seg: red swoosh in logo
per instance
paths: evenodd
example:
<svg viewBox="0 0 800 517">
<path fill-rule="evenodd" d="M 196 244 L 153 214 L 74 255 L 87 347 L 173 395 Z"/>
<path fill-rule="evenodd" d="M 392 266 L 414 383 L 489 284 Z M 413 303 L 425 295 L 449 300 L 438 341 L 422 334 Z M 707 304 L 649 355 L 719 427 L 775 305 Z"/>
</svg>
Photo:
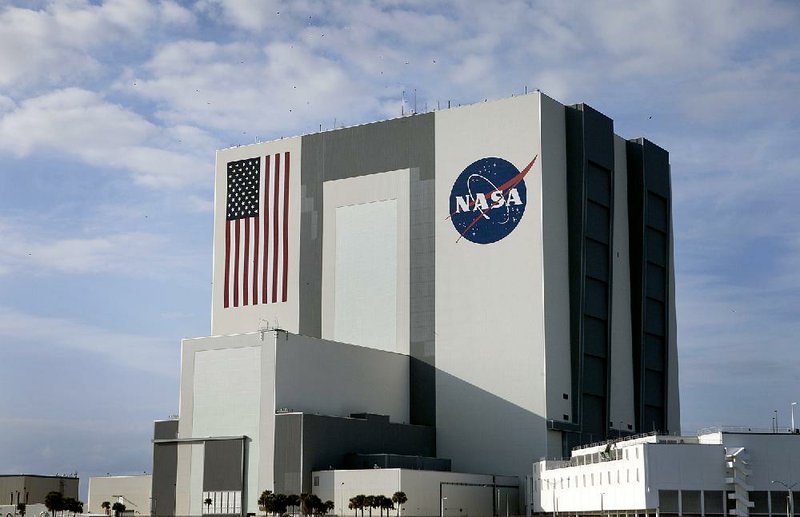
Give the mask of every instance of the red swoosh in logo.
<svg viewBox="0 0 800 517">
<path fill-rule="evenodd" d="M 500 186 L 496 189 L 489 192 L 485 193 L 485 197 L 490 197 L 495 192 L 501 192 L 504 198 L 508 191 L 515 187 L 523 180 L 525 176 L 530 170 L 535 163 L 538 157 L 538 153 L 525 168 L 516 175 Z M 464 230 L 460 235 L 456 242 L 459 242 L 464 235 L 468 232 L 470 228 L 476 224 L 485 213 L 485 210 L 481 209 L 479 214 Z M 472 201 L 469 207 L 474 207 L 476 202 L 477 201 Z M 446 220 L 452 217 L 456 212 L 452 212 L 446 219 Z"/>
</svg>

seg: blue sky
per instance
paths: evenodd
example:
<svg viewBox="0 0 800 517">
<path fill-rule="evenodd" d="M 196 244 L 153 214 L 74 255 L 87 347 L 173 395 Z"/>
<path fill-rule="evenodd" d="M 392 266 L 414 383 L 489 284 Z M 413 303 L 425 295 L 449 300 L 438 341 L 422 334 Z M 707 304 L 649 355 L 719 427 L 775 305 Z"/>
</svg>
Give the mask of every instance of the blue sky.
<svg viewBox="0 0 800 517">
<path fill-rule="evenodd" d="M 673 179 L 682 423 L 687 433 L 711 424 L 768 427 L 775 408 L 782 425 L 788 425 L 789 402 L 799 400 L 800 288 L 800 107 L 800 5 L 796 2 L 651 1 L 561 2 L 360 2 L 273 1 L 65 0 L 0 2 L 0 448 L 0 472 L 122 474 L 150 471 L 151 422 L 178 412 L 179 339 L 209 333 L 214 152 L 217 148 L 292 135 L 400 116 L 402 91 L 416 92 L 418 110 L 504 97 L 537 88 L 565 104 L 585 102 L 615 119 L 615 131 L 627 138 L 645 136 L 670 151 Z"/>
</svg>

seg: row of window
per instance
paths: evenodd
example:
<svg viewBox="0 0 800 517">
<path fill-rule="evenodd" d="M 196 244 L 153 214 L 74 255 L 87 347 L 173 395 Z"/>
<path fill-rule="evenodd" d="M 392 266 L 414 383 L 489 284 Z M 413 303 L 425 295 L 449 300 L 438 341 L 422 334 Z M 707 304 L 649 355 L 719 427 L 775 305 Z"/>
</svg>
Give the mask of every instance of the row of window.
<svg viewBox="0 0 800 517">
<path fill-rule="evenodd" d="M 204 491 L 202 497 L 202 514 L 241 514 L 241 491 Z"/>
<path fill-rule="evenodd" d="M 625 469 L 624 474 L 622 470 L 616 470 L 615 474 L 610 471 L 593 473 L 562 477 L 555 479 L 536 480 L 535 485 L 536 490 L 543 488 L 544 490 L 578 488 L 582 488 L 594 486 L 601 486 L 605 484 L 639 482 L 640 478 L 639 469 Z"/>
<path fill-rule="evenodd" d="M 631 452 L 631 448 L 626 448 L 623 450 L 617 449 L 613 449 L 609 451 L 583 455 L 574 457 L 570 459 L 570 466 L 575 466 L 599 463 L 607 461 L 624 459 L 627 460 L 632 457 L 638 460 L 639 456 L 639 448 L 634 446 L 632 454 Z"/>
</svg>

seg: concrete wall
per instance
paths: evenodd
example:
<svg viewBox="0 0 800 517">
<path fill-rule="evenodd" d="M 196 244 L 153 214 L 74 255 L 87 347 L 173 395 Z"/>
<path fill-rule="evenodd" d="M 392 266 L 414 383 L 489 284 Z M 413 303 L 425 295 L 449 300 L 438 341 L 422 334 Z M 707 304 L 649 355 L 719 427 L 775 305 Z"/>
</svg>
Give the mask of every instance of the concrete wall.
<svg viewBox="0 0 800 517">
<path fill-rule="evenodd" d="M 387 453 L 408 456 L 432 457 L 435 453 L 435 431 L 432 427 L 407 425 L 391 422 L 387 416 L 367 415 L 363 418 L 348 418 L 296 413 L 276 415 L 275 493 L 308 493 L 312 490 L 311 475 L 312 470 L 354 468 L 348 464 L 350 454 L 368 454 Z"/>
<path fill-rule="evenodd" d="M 275 331 L 255 333 L 194 339 L 183 341 L 181 384 L 180 417 L 178 426 L 176 498 L 175 510 L 177 515 L 198 515 L 202 512 L 205 455 L 204 438 L 247 436 L 247 480 L 244 498 L 246 511 L 254 511 L 261 491 L 274 487 L 275 410 L 287 410 L 343 416 L 364 412 L 388 415 L 393 422 L 409 422 L 409 358 L 403 355 Z"/>
<path fill-rule="evenodd" d="M 322 280 L 322 337 L 329 339 L 394 352 L 409 354 L 409 273 L 410 269 L 409 226 L 410 200 L 409 169 L 405 169 L 324 182 L 324 214 Z"/>
<path fill-rule="evenodd" d="M 739 447 L 744 447 L 749 456 L 748 466 L 751 470 L 751 474 L 746 481 L 756 490 L 774 490 L 784 492 L 783 486 L 770 484 L 772 480 L 778 480 L 790 485 L 797 481 L 800 470 L 800 435 L 796 434 L 750 433 L 732 433 L 724 432 L 721 436 L 724 446 L 729 450 Z M 800 507 L 795 510 L 800 511 Z"/>
<path fill-rule="evenodd" d="M 150 515 L 152 475 L 139 475 L 137 476 L 105 476 L 89 478 L 88 495 L 88 502 L 84 509 L 85 513 L 95 513 L 102 514 L 106 512 L 101 506 L 104 501 L 109 501 L 112 505 L 116 502 L 121 502 L 126 505 L 126 510 L 144 515 Z"/>
<path fill-rule="evenodd" d="M 182 358 L 179 439 L 233 436 L 247 436 L 248 461 L 247 466 L 248 477 L 246 501 L 248 508 L 255 508 L 260 486 L 272 484 L 272 470 L 261 466 L 266 461 L 271 462 L 273 450 L 275 332 L 266 332 L 262 342 L 260 333 L 184 340 Z M 178 468 L 176 488 L 176 515 L 199 515 L 202 511 L 204 448 L 202 442 L 178 444 Z"/>
<path fill-rule="evenodd" d="M 630 251 L 628 223 L 628 191 L 626 145 L 624 139 L 614 135 L 614 198 L 612 260 L 613 271 L 611 301 L 611 335 L 610 350 L 611 362 L 609 419 L 611 428 L 627 433 L 635 429 L 634 388 L 631 312 Z"/>
<path fill-rule="evenodd" d="M 413 516 L 431 516 L 440 515 L 441 505 L 440 495 L 447 498 L 444 502 L 444 516 L 493 515 L 496 506 L 504 516 L 507 502 L 509 515 L 519 515 L 518 500 L 518 478 L 510 477 L 460 473 L 393 469 L 373 469 L 369 470 L 340 470 L 318 471 L 311 474 L 316 482 L 312 492 L 324 500 L 334 501 L 336 515 L 355 515 L 347 507 L 350 498 L 360 494 L 392 496 L 395 492 L 404 491 L 409 499 L 402 507 L 400 515 Z"/>
<path fill-rule="evenodd" d="M 275 387 L 275 408 L 299 412 L 326 414 L 336 416 L 348 416 L 353 413 L 370 413 L 388 415 L 393 422 L 409 423 L 409 360 L 407 356 L 384 352 L 378 350 L 279 332 L 277 336 Z"/>
<path fill-rule="evenodd" d="M 547 410 L 546 415 L 550 420 L 572 421 L 572 379 L 570 349 L 569 253 L 567 199 L 565 115 L 564 106 L 544 95 L 540 95 L 541 125 L 541 187 L 542 235 L 544 282 L 544 316 L 546 373 L 545 382 Z M 556 440 L 550 439 L 547 448 L 547 456 L 557 456 L 561 454 L 560 435 Z"/>
<path fill-rule="evenodd" d="M 449 219 L 449 196 L 455 180 L 468 165 L 481 158 L 501 157 L 521 170 L 537 156 L 541 159 L 539 94 L 436 112 L 436 348 L 437 454 L 452 458 L 454 470 L 525 475 L 532 460 L 546 454 L 543 254 L 542 249 L 542 167 L 536 162 L 524 180 L 527 186 L 527 206 L 519 225 L 506 238 L 483 246 L 461 238 Z"/>
</svg>

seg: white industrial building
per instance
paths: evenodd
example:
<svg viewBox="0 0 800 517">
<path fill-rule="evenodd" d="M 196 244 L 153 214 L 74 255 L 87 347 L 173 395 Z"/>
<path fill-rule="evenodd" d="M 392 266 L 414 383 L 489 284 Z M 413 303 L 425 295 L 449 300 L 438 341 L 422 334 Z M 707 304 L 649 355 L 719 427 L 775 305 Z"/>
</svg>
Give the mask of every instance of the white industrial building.
<svg viewBox="0 0 800 517">
<path fill-rule="evenodd" d="M 161 515 L 242 514 L 258 512 L 257 498 L 264 489 L 285 493 L 315 492 L 333 500 L 340 515 L 349 498 L 372 489 L 407 491 L 406 515 L 428 515 L 437 507 L 447 515 L 522 512 L 524 479 L 537 458 L 564 456 L 576 445 L 645 432 L 679 433 L 679 413 L 669 159 L 667 152 L 645 139 L 626 140 L 614 133 L 613 120 L 585 105 L 566 106 L 539 93 L 217 151 L 211 336 L 183 341 L 179 419 L 155 423 L 152 512 Z"/>
<path fill-rule="evenodd" d="M 102 506 L 103 502 L 124 504 L 129 515 L 148 515 L 151 510 L 151 498 L 152 476 L 147 474 L 142 475 L 104 476 L 89 477 L 88 486 L 88 499 L 85 511 L 92 514 L 107 514 L 106 510 Z"/>
<path fill-rule="evenodd" d="M 696 436 L 669 436 L 655 434 L 616 440 L 592 446 L 575 448 L 569 458 L 561 460 L 542 460 L 535 463 L 526 484 L 527 514 L 578 515 L 625 515 L 702 516 L 731 515 L 746 517 L 750 515 L 783 516 L 791 514 L 792 507 L 800 509 L 798 495 L 790 491 L 800 480 L 800 434 L 788 432 L 762 432 L 739 429 L 706 431 Z"/>
</svg>

